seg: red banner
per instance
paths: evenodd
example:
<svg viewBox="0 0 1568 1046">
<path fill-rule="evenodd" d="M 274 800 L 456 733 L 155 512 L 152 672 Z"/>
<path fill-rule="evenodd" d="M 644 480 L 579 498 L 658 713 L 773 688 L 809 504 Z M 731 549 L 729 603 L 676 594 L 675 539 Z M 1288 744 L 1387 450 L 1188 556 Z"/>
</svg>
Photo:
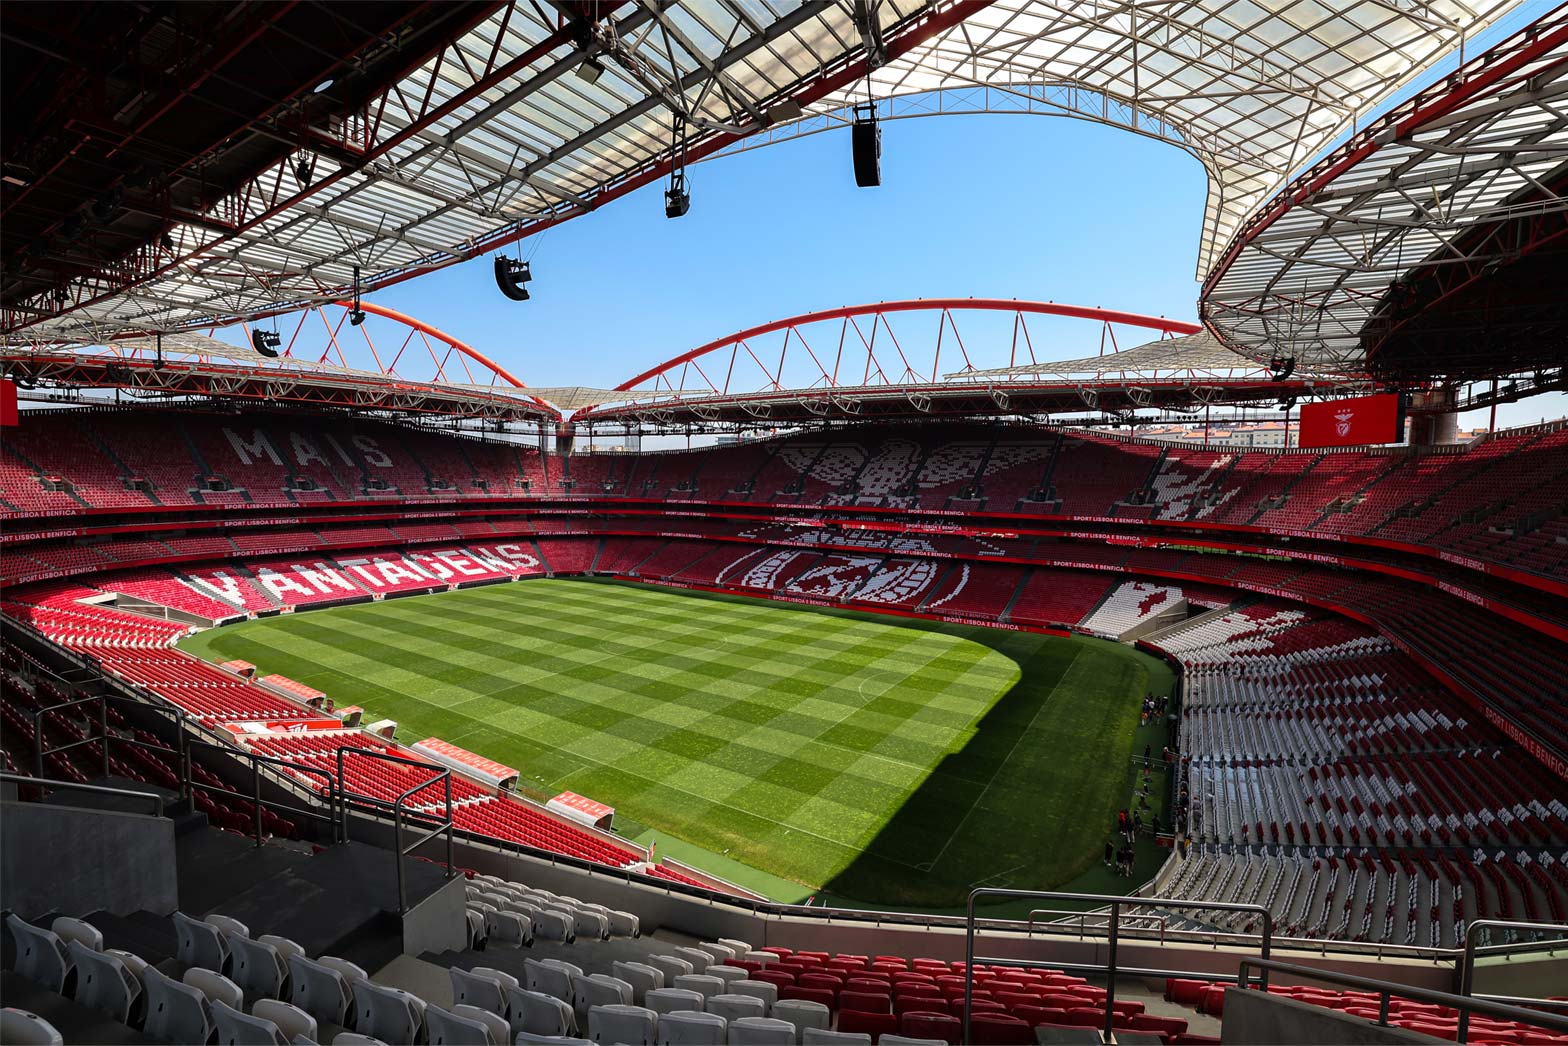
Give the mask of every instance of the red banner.
<svg viewBox="0 0 1568 1046">
<path fill-rule="evenodd" d="M 468 751 L 436 737 L 429 737 L 411 746 L 413 750 L 460 771 L 483 777 L 497 786 L 509 786 L 515 783 L 518 776 L 517 770 Z"/>
<path fill-rule="evenodd" d="M 1303 404 L 1300 413 L 1299 446 L 1303 448 L 1352 446 L 1397 443 L 1403 440 L 1403 418 L 1401 408 L 1401 397 L 1397 394 L 1377 395 Z"/>
<path fill-rule="evenodd" d="M 19 425 L 19 414 L 17 392 L 17 387 L 13 381 L 5 379 L 0 379 L 0 427 L 10 427 Z"/>
</svg>

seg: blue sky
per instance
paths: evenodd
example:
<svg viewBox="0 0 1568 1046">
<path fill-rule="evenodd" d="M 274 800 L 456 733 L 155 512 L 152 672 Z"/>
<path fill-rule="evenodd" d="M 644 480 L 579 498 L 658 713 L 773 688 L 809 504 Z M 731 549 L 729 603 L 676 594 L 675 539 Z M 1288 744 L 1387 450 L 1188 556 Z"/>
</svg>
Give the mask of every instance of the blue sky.
<svg viewBox="0 0 1568 1046">
<path fill-rule="evenodd" d="M 533 385 L 616 383 L 688 348 L 767 320 L 848 304 L 918 297 L 995 297 L 1051 300 L 1196 319 L 1194 268 L 1206 181 L 1199 163 L 1176 149 L 1126 132 L 1073 120 L 1022 116 L 973 116 L 892 121 L 884 126 L 883 186 L 855 188 L 846 132 L 830 132 L 709 162 L 691 169 L 693 208 L 678 221 L 663 217 L 661 189 L 646 189 L 523 243 L 533 260 L 532 301 L 510 304 L 495 290 L 487 257 L 382 292 L 374 299 L 418 316 L 516 368 L 514 374 Z M 1084 338 L 1098 338 L 1094 324 L 1078 324 Z"/>
<path fill-rule="evenodd" d="M 693 205 L 686 218 L 664 218 L 660 185 L 650 187 L 521 244 L 535 271 L 529 303 L 510 303 L 494 288 L 488 256 L 380 292 L 372 299 L 430 322 L 490 355 L 530 385 L 613 385 L 702 342 L 761 322 L 834 306 L 903 298 L 978 296 L 1051 300 L 1195 320 L 1195 263 L 1206 181 L 1199 163 L 1178 149 L 1113 128 L 1062 118 L 1011 115 L 922 118 L 884 123 L 882 187 L 858 190 L 853 183 L 847 131 L 829 132 L 699 165 L 691 170 Z M 1499 425 L 1519 424 L 1568 413 L 1568 397 L 1550 395 L 1500 410 Z M 1061 358 L 1097 351 L 1098 328 L 1085 323 L 1064 327 L 1050 355 Z M 1511 31 L 1550 6 L 1545 0 L 1531 0 L 1474 46 Z M 1480 413 L 1460 420 L 1463 427 L 1487 422 Z"/>
</svg>

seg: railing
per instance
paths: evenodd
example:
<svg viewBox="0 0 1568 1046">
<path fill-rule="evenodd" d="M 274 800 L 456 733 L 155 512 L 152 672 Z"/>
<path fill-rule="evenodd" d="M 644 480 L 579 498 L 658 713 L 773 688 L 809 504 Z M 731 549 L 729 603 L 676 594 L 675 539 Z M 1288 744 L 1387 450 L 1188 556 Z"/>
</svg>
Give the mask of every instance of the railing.
<svg viewBox="0 0 1568 1046">
<path fill-rule="evenodd" d="M 1554 932 L 1568 935 L 1568 924 L 1545 924 L 1493 919 L 1475 919 L 1466 926 L 1463 955 L 1459 968 L 1459 996 L 1471 999 L 1472 992 L 1479 931 L 1489 929 L 1517 929 Z M 1458 1027 L 1458 1042 L 1467 1042 L 1469 1011 L 1461 1009 Z M 1540 947 L 1542 942 L 1519 942 L 1505 947 L 1516 949 L 1523 947 Z"/>
<path fill-rule="evenodd" d="M 391 810 L 394 827 L 394 858 L 400 915 L 407 912 L 406 879 L 404 868 L 404 858 L 435 837 L 444 833 L 446 838 L 445 878 L 450 879 L 454 874 L 454 828 L 451 793 L 452 770 L 445 767 L 436 767 L 427 762 L 396 755 L 389 752 L 352 746 L 339 746 L 336 750 L 337 779 L 342 800 L 346 804 L 350 796 L 356 804 Z M 356 757 L 438 771 L 434 775 L 416 784 L 391 801 L 371 796 L 348 792 L 344 782 L 344 756 Z M 406 799 L 438 782 L 444 783 L 445 820 L 422 811 L 405 809 Z M 404 846 L 404 818 L 435 824 L 432 828 Z M 348 840 L 348 820 L 345 809 L 342 825 L 344 842 Z"/>
<path fill-rule="evenodd" d="M 152 816 L 162 817 L 164 798 L 154 793 L 66 781 L 39 778 L 5 772 L 0 772 L 0 781 L 21 785 L 34 786 L 44 790 L 75 791 L 90 794 L 129 797 L 139 800 L 146 800 L 149 805 L 149 811 Z"/>
<path fill-rule="evenodd" d="M 346 835 L 346 819 L 340 787 L 328 772 L 307 765 L 253 752 L 234 746 L 187 738 L 184 744 L 180 774 L 181 783 L 188 790 L 198 789 L 211 794 L 226 796 L 251 804 L 256 847 L 263 845 L 264 837 L 262 810 L 271 809 L 328 822 L 330 840 L 337 841 Z M 278 767 L 284 773 L 303 774 L 323 779 L 326 783 L 325 789 L 327 812 L 324 817 L 320 810 L 262 798 L 262 766 Z M 246 794 L 232 789 L 193 781 L 190 768 L 190 752 L 193 747 L 211 750 L 250 763 L 252 791 Z"/>
<path fill-rule="evenodd" d="M 107 704 L 100 695 L 74 699 L 37 709 L 33 713 L 35 756 L 35 773 L 38 778 L 45 777 L 45 756 L 61 753 L 96 742 L 102 742 L 102 776 L 109 777 L 110 759 L 108 743 Z M 99 702 L 99 735 L 84 738 L 52 748 L 46 748 L 44 743 L 43 720 L 46 715 L 93 702 Z"/>
<path fill-rule="evenodd" d="M 1185 976 L 1185 971 L 1136 968 L 1121 969 L 1118 964 L 1119 925 L 1123 906 L 1160 906 L 1177 909 L 1249 912 L 1261 915 L 1263 924 L 1260 946 L 1264 959 L 1268 959 L 1273 943 L 1273 915 L 1267 907 L 1258 904 L 1057 892 L 980 888 L 970 892 L 966 911 L 965 974 L 963 1028 L 963 1042 L 974 1041 L 971 1033 L 973 973 L 975 963 L 976 901 L 985 897 L 1093 903 L 1108 908 L 1106 960 L 1104 964 L 1054 963 L 1006 957 L 978 957 L 982 964 L 1060 970 L 1087 970 L 1104 974 L 1107 980 L 1103 1027 L 1105 1038 L 1110 1042 L 1113 1030 L 1116 980 L 1119 973 L 1141 976 Z M 1261 975 L 1261 987 L 1267 988 L 1267 969 Z"/>
<path fill-rule="evenodd" d="M 1379 995 L 1378 1026 L 1387 1026 L 1391 997 L 1396 995 L 1413 1001 L 1452 1008 L 1460 1012 L 1457 1042 L 1466 1043 L 1470 1013 L 1474 1013 L 1548 1028 L 1560 1033 L 1568 1031 L 1568 1017 L 1500 1002 L 1342 973 L 1318 967 L 1308 967 L 1259 957 L 1242 959 L 1237 976 L 1238 986 L 1249 987 L 1252 969 L 1256 968 L 1265 980 L 1269 971 L 1324 982 Z"/>
</svg>

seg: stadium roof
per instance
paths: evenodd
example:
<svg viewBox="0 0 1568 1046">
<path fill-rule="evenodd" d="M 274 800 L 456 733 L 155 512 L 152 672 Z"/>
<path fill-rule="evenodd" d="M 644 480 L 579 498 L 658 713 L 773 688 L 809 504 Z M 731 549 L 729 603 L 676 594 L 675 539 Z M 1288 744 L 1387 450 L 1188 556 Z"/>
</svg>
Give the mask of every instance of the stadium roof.
<svg viewBox="0 0 1568 1046">
<path fill-rule="evenodd" d="M 1563 292 L 1568 264 L 1568 8 L 1560 8 L 1385 115 L 1293 182 L 1273 203 L 1250 220 L 1203 288 L 1202 316 L 1228 345 L 1256 359 L 1294 357 L 1299 367 L 1328 373 L 1371 373 L 1394 379 L 1491 376 L 1565 361 L 1568 305 Z"/>
<path fill-rule="evenodd" d="M 25 123 L 12 119 L 11 105 L 33 100 L 8 80 L 4 332 L 10 339 L 97 341 L 126 330 L 193 329 L 347 295 L 358 267 L 366 291 L 464 260 L 599 206 L 667 174 L 678 122 L 691 162 L 808 114 L 839 111 L 856 97 L 871 65 L 877 94 L 908 94 L 968 85 L 1070 96 L 1082 114 L 1176 141 L 1204 161 L 1212 180 L 1198 265 L 1201 273 L 1245 215 L 1299 166 L 1398 86 L 1510 6 L 1510 0 L 1338 0 L 1206 0 L 1200 3 L 941 0 L 882 0 L 857 22 L 855 3 L 709 0 L 699 3 L 516 3 L 255 5 L 213 20 L 223 4 L 123 10 L 130 5 L 82 4 L 98 39 L 116 39 L 147 62 L 99 70 L 68 19 L 51 20 L 49 5 L 8 4 L 7 58 L 30 56 L 15 82 L 103 83 L 112 114 L 89 124 L 67 90 Z M 201 115 L 201 132 L 174 136 Z"/>
</svg>

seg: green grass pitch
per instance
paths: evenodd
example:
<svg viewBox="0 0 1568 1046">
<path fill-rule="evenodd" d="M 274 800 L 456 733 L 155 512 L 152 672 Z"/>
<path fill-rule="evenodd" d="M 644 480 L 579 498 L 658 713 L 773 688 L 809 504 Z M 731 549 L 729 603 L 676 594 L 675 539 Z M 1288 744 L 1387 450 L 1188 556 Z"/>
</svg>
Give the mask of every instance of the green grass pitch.
<svg viewBox="0 0 1568 1046">
<path fill-rule="evenodd" d="M 525 790 L 538 797 L 569 789 L 615 806 L 620 824 L 671 836 L 828 895 L 872 904 L 935 908 L 958 907 L 973 884 L 1030 888 L 1059 887 L 1097 864 L 1107 827 L 1126 798 L 1141 696 L 1170 686 L 1159 662 L 1110 643 L 861 614 L 629 584 L 543 579 L 275 617 L 204 632 L 181 645 L 212 659 L 242 658 L 399 723 L 401 739 L 434 735 L 520 769 Z"/>
</svg>

